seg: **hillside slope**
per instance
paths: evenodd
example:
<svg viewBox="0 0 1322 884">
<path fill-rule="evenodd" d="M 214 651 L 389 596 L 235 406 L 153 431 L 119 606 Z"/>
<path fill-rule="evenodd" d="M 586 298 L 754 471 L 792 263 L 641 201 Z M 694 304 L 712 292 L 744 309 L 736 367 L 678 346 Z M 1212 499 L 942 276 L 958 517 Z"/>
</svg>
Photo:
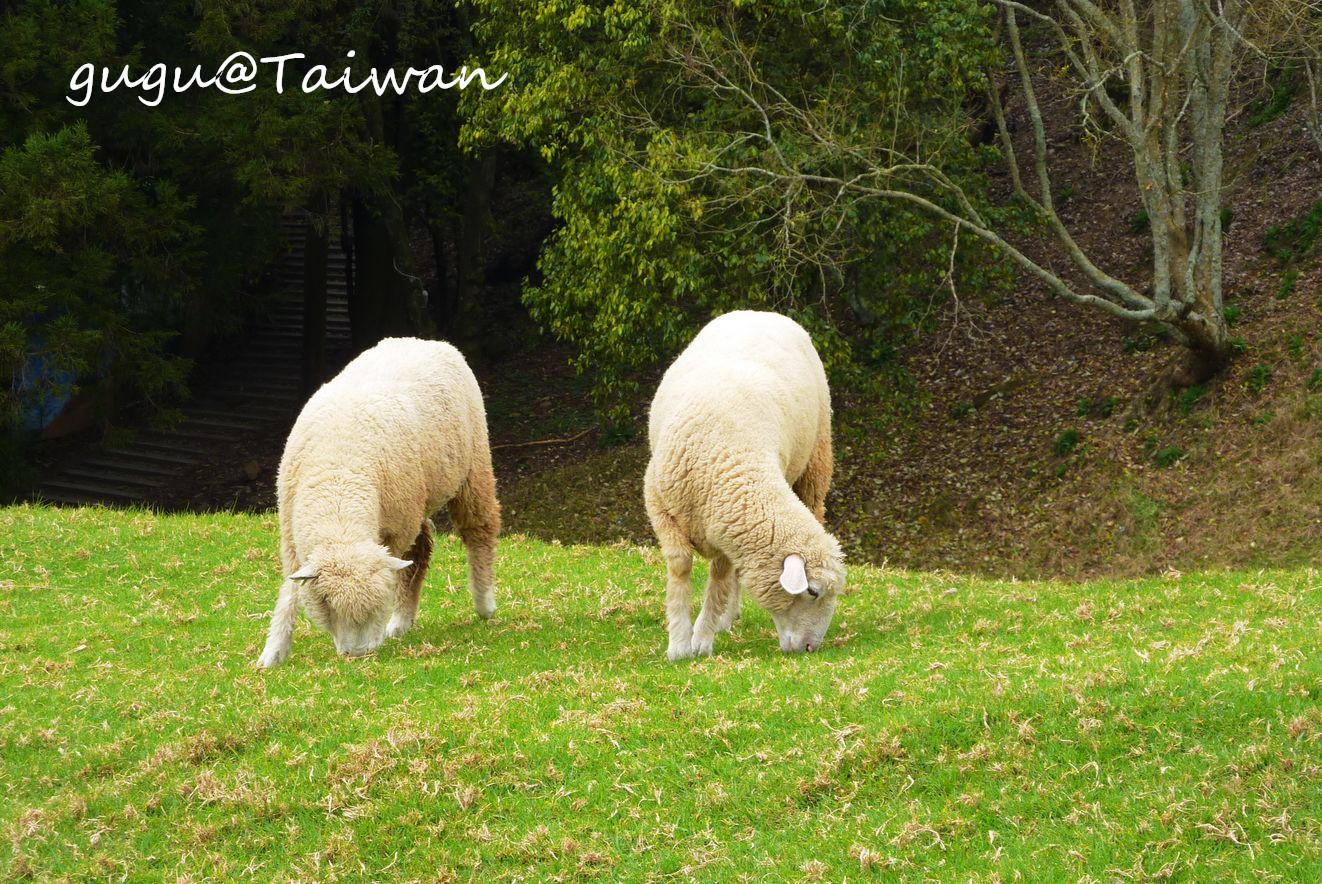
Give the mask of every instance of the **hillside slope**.
<svg viewBox="0 0 1322 884">
<path fill-rule="evenodd" d="M 1061 301 L 1022 277 L 1011 292 L 960 292 L 960 303 L 940 302 L 939 328 L 903 353 L 919 405 L 917 419 L 905 425 L 867 398 L 836 388 L 837 478 L 828 506 L 829 519 L 856 560 L 991 574 L 1128 575 L 1179 569 L 1316 562 L 1322 554 L 1322 242 L 1305 242 L 1285 261 L 1266 249 L 1269 231 L 1295 221 L 1315 232 L 1322 219 L 1322 158 L 1305 136 L 1299 109 L 1258 126 L 1241 114 L 1228 135 L 1226 294 L 1243 352 L 1222 376 L 1139 421 L 1127 420 L 1128 406 L 1175 354 L 1175 347 L 1148 330 Z M 577 541 L 648 537 L 638 489 L 646 454 L 641 443 L 601 452 L 584 442 L 543 471 L 531 471 L 505 491 L 517 529 Z M 1068 104 L 1061 99 L 1044 110 L 1057 121 L 1050 156 L 1064 219 L 1085 249 L 1115 276 L 1140 281 L 1150 277 L 1147 241 L 1126 152 L 1116 144 L 1088 145 L 1070 128 Z"/>
</svg>

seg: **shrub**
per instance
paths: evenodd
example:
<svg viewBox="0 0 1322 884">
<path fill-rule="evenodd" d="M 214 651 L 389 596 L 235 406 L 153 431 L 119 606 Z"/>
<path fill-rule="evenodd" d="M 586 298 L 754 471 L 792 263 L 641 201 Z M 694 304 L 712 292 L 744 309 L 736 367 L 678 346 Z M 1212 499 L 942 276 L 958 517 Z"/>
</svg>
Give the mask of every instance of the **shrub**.
<svg viewBox="0 0 1322 884">
<path fill-rule="evenodd" d="M 1081 440 L 1081 435 L 1077 430 L 1069 429 L 1059 434 L 1054 441 L 1053 446 L 1055 453 L 1060 456 L 1066 456 L 1073 452 L 1078 446 Z"/>
<path fill-rule="evenodd" d="M 955 420 L 961 420 L 971 414 L 976 410 L 974 406 L 971 402 L 961 402 L 951 407 L 950 412 L 950 416 Z"/>
<path fill-rule="evenodd" d="M 1298 272 L 1296 268 L 1291 268 L 1284 273 L 1277 291 L 1276 296 L 1277 300 L 1283 300 L 1287 299 L 1294 293 L 1298 276 Z"/>
<path fill-rule="evenodd" d="M 1183 459 L 1186 455 L 1185 451 L 1178 446 L 1172 445 L 1158 450 L 1154 456 L 1154 460 L 1158 468 L 1164 469 L 1168 468 Z"/>
<path fill-rule="evenodd" d="M 1318 200 L 1306 215 L 1279 225 L 1269 226 L 1264 235 L 1264 249 L 1282 262 L 1287 263 L 1307 253 L 1312 247 L 1322 230 L 1322 200 Z"/>
<path fill-rule="evenodd" d="M 1196 405 L 1206 394 L 1205 388 L 1196 384 L 1184 389 L 1176 396 L 1176 407 L 1181 416 L 1188 416 Z"/>
<path fill-rule="evenodd" d="M 1255 396 L 1260 395 L 1273 377 L 1274 371 L 1270 366 L 1258 362 L 1249 373 L 1245 383 L 1246 389 Z"/>
</svg>

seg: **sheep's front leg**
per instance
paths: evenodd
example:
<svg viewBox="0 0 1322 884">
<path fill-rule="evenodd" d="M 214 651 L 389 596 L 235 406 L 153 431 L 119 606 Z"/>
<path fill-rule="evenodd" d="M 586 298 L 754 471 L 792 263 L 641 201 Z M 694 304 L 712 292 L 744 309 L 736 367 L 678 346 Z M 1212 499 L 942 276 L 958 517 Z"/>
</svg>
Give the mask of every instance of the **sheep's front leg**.
<svg viewBox="0 0 1322 884">
<path fill-rule="evenodd" d="M 693 628 L 692 649 L 695 656 L 708 656 L 713 652 L 715 633 L 729 629 L 728 615 L 732 601 L 737 605 L 737 600 L 731 598 L 738 593 L 733 578 L 733 566 L 725 555 L 718 555 L 712 559 L 703 607 Z"/>
<path fill-rule="evenodd" d="M 387 629 L 387 636 L 396 637 L 408 631 L 415 622 L 420 600 L 420 593 L 428 568 L 434 545 L 431 521 L 427 520 L 422 523 L 420 531 L 411 548 L 404 557 L 413 562 L 411 566 L 399 573 L 398 594 L 396 608 Z"/>
<path fill-rule="evenodd" d="M 298 590 L 296 582 L 286 578 L 281 586 L 269 629 L 265 647 L 258 661 L 258 666 L 262 668 L 274 668 L 282 663 L 288 658 L 291 647 L 293 627 L 296 621 L 298 612 Z"/>
</svg>

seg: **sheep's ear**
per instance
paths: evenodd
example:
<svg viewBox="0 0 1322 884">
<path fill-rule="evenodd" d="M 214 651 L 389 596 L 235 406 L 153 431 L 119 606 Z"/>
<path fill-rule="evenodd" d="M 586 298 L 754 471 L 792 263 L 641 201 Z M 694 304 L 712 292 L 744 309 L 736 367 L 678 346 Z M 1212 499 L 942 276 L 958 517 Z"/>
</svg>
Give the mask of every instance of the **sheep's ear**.
<svg viewBox="0 0 1322 884">
<path fill-rule="evenodd" d="M 391 556 L 387 556 L 386 561 L 390 568 L 396 571 L 400 571 L 413 565 L 413 562 L 409 560 L 405 560 Z"/>
<path fill-rule="evenodd" d="M 796 554 L 792 554 L 784 560 L 782 573 L 780 577 L 780 584 L 785 591 L 794 595 L 800 595 L 809 589 L 809 584 L 805 570 L 805 562 L 802 556 Z"/>
<path fill-rule="evenodd" d="M 318 569 L 310 563 L 309 562 L 288 577 L 296 581 L 310 580 L 318 576 Z"/>
</svg>

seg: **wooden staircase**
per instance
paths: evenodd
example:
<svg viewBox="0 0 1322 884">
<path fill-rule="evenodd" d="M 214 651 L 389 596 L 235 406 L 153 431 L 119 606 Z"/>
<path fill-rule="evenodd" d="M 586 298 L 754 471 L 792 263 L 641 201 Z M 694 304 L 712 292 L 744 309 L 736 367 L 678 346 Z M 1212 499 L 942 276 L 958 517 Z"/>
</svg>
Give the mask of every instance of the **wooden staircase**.
<svg viewBox="0 0 1322 884">
<path fill-rule="evenodd" d="M 184 419 L 168 431 L 143 431 L 122 447 L 84 450 L 42 481 L 32 496 L 35 501 L 72 505 L 100 504 L 116 506 L 157 504 L 170 489 L 226 447 L 258 433 L 287 430 L 302 403 L 301 379 L 303 246 L 305 230 L 301 214 L 283 218 L 288 247 L 278 266 L 288 294 L 266 321 L 254 327 L 229 365 L 211 370 L 184 411 Z M 338 365 L 351 348 L 348 303 L 348 268 L 338 229 L 331 232 L 327 272 L 326 345 L 329 366 Z"/>
</svg>

